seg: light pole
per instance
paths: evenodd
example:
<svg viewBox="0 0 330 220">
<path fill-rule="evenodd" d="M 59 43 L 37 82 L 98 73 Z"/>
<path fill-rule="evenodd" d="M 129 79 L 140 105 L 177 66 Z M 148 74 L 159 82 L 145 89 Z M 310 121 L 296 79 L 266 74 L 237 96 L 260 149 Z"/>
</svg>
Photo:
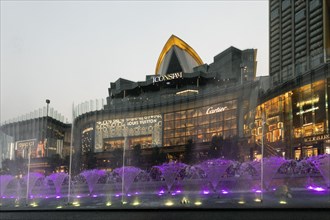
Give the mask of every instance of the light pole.
<svg viewBox="0 0 330 220">
<path fill-rule="evenodd" d="M 27 184 L 26 193 L 26 206 L 28 206 L 29 195 L 30 185 L 30 172 L 31 156 L 31 147 L 29 146 L 27 146 L 27 152 L 28 160 L 28 164 L 27 179 L 26 178 L 27 183 L 25 184 Z"/>
<path fill-rule="evenodd" d="M 261 108 L 262 122 L 262 130 L 261 147 L 261 203 L 263 200 L 263 192 L 264 176 L 264 137 L 265 133 L 264 135 L 264 130 L 266 122 L 265 115 L 265 109 L 263 108 Z"/>
<path fill-rule="evenodd" d="M 47 144 L 48 146 L 48 113 L 50 101 L 49 99 L 46 99 L 47 108 L 46 115 L 46 130 L 45 139 L 47 140 L 45 144 L 46 152 L 47 155 L 45 156 L 49 157 L 49 152 Z"/>
</svg>

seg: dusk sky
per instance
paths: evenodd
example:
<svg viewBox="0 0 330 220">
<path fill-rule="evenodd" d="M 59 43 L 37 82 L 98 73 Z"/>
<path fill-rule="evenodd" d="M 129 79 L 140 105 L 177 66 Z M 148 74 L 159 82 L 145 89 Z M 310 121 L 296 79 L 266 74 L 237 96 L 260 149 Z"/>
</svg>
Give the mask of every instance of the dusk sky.
<svg viewBox="0 0 330 220">
<path fill-rule="evenodd" d="M 242 50 L 253 48 L 258 49 L 257 59 L 258 63 L 257 75 L 268 75 L 268 1 L 228 1 L 92 1 L 1 1 L 1 122 L 8 120 L 33 111 L 46 105 L 45 100 L 51 99 L 50 106 L 59 112 L 71 121 L 72 104 L 77 104 L 90 100 L 107 98 L 110 82 L 114 82 L 119 78 L 123 78 L 133 81 L 144 81 L 146 75 L 154 74 L 158 57 L 165 43 L 172 34 L 176 35 L 190 45 L 199 55 L 205 64 L 213 63 L 213 57 L 232 46 Z"/>
</svg>

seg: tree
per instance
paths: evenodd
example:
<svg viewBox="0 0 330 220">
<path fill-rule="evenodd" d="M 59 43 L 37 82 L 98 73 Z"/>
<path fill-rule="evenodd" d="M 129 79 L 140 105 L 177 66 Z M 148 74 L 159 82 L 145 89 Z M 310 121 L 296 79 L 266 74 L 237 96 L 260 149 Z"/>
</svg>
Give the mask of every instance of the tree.
<svg viewBox="0 0 330 220">
<path fill-rule="evenodd" d="M 137 167 L 141 166 L 141 146 L 142 145 L 138 144 L 133 147 L 132 158 L 132 164 L 133 166 L 137 166 Z"/>
<path fill-rule="evenodd" d="M 193 154 L 194 152 L 195 144 L 194 144 L 192 139 L 188 139 L 188 140 L 185 146 L 184 158 L 184 162 L 188 164 L 196 162 L 195 161 L 194 154 Z"/>
<path fill-rule="evenodd" d="M 55 154 L 51 155 L 49 163 L 51 171 L 54 171 L 63 164 L 63 162 L 59 154 Z"/>
<path fill-rule="evenodd" d="M 25 174 L 27 171 L 27 165 L 26 160 L 21 157 L 19 157 L 15 159 L 17 160 L 13 160 L 5 159 L 2 163 L 3 169 L 5 172 L 10 174 L 13 175 Z"/>
<path fill-rule="evenodd" d="M 121 148 L 115 148 L 113 151 L 113 166 L 116 167 L 121 167 L 123 164 L 123 149 Z"/>
<path fill-rule="evenodd" d="M 220 148 L 219 143 L 219 137 L 218 135 L 214 135 L 211 140 L 210 147 L 209 145 L 208 158 L 211 159 L 218 158 L 219 156 L 219 152 Z"/>
<path fill-rule="evenodd" d="M 227 138 L 223 140 L 223 148 L 222 153 L 223 151 L 222 155 L 224 158 L 229 159 L 231 156 L 231 143 L 230 139 Z"/>
<path fill-rule="evenodd" d="M 238 148 L 238 140 L 237 136 L 233 136 L 230 141 L 231 142 L 230 146 L 231 144 L 231 154 L 230 159 L 237 160 L 238 160 L 239 153 Z"/>
<path fill-rule="evenodd" d="M 166 158 L 164 153 L 161 150 L 160 152 L 160 148 L 156 145 L 152 150 L 151 159 L 151 164 L 153 165 L 157 165 L 165 162 Z"/>
</svg>

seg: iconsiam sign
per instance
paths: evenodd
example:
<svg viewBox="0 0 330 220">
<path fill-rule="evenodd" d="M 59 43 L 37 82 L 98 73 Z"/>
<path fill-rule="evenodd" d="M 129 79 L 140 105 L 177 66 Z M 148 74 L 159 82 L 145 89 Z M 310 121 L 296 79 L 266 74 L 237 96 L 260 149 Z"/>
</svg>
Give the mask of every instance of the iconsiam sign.
<svg viewBox="0 0 330 220">
<path fill-rule="evenodd" d="M 164 75 L 158 76 L 153 77 L 153 83 L 161 82 L 166 81 L 182 78 L 182 72 L 178 72 L 176 73 L 172 73 Z"/>
</svg>

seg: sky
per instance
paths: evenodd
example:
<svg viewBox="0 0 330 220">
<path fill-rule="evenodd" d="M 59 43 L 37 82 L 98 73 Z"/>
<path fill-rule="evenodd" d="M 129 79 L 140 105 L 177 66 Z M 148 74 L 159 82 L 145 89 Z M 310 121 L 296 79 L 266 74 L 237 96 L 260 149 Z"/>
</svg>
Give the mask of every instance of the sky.
<svg viewBox="0 0 330 220">
<path fill-rule="evenodd" d="M 0 118 L 1 122 L 24 115 L 47 105 L 45 99 L 50 99 L 50 106 L 63 115 L 71 122 L 72 106 L 86 101 L 98 99 L 106 99 L 110 83 L 122 78 L 134 81 L 144 81 L 146 75 L 154 74 L 157 61 L 163 47 L 170 36 L 174 34 L 190 45 L 199 55 L 205 64 L 213 63 L 213 57 L 232 46 L 242 50 L 253 48 L 258 49 L 257 60 L 258 64 L 257 75 L 268 75 L 269 56 L 268 39 L 268 0 L 251 1 L 247 0 L 239 1 L 226 0 L 220 1 L 71 1 L 17 1 L 1 0 L 1 28 L 1 58 L 0 62 L 1 78 L 1 105 Z"/>
</svg>

